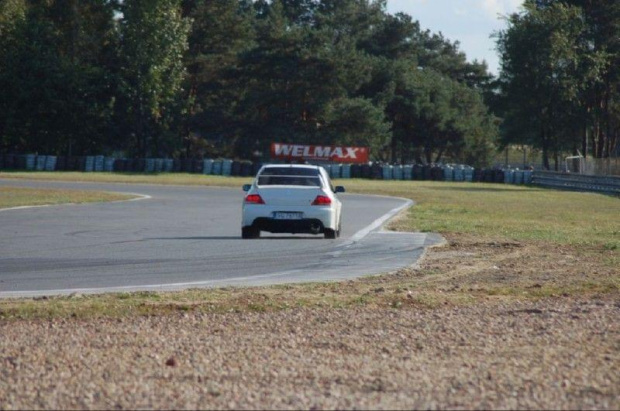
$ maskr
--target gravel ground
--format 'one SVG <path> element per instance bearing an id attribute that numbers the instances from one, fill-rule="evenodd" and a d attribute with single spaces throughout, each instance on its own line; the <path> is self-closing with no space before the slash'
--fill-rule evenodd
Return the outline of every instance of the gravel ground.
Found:
<path id="1" fill-rule="evenodd" d="M 184 314 L 120 319 L 0 321 L 0 409 L 133 408 L 333 409 L 368 408 L 379 409 L 450 408 L 620 409 L 620 296 L 615 294 L 593 299 L 558 298 L 523 302 L 490 302 L 465 307 L 421 308 L 292 309 L 273 313 Z"/>

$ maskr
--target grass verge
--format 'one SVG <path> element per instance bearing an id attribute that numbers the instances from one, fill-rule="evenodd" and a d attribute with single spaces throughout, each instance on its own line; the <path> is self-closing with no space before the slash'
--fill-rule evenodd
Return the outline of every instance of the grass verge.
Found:
<path id="1" fill-rule="evenodd" d="M 0 188 L 0 209 L 24 206 L 54 205 L 71 203 L 74 204 L 123 200 L 132 198 L 135 196 L 116 193 L 112 193 L 93 191 L 74 190 L 52 189 L 40 189 L 16 187 L 8 187 L 4 186 Z"/>
<path id="2" fill-rule="evenodd" d="M 162 315 L 175 312 L 197 311 L 214 312 L 269 311 L 298 307 L 344 308 L 355 306 L 400 308 L 407 307 L 433 308 L 438 306 L 471 304 L 490 300 L 556 298 L 605 294 L 620 295 L 620 199 L 609 196 L 548 190 L 520 186 L 435 182 L 343 180 L 349 192 L 397 196 L 413 199 L 418 204 L 390 223 L 390 228 L 403 231 L 429 231 L 442 233 L 447 238 L 447 245 L 430 249 L 419 267 L 403 269 L 397 273 L 341 283 L 324 283 L 252 288 L 234 288 L 163 293 L 142 293 L 60 297 L 0 301 L 0 318 L 114 317 L 136 315 Z M 149 175 L 65 173 L 0 173 L 0 177 L 130 183 L 204 185 L 239 187 L 248 179 L 183 174 Z"/>
<path id="3" fill-rule="evenodd" d="M 204 186 L 232 187 L 239 188 L 244 184 L 251 183 L 252 178 L 228 177 L 198 174 L 180 173 L 98 173 L 74 172 L 36 172 L 14 171 L 1 171 L 0 178 L 27 180 L 50 181 L 86 182 L 105 183 L 140 184 L 175 185 Z"/>

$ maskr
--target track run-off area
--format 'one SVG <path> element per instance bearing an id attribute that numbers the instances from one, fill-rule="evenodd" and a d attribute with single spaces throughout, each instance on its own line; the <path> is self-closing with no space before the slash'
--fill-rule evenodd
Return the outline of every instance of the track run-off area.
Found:
<path id="1" fill-rule="evenodd" d="M 263 234 L 258 240 L 242 240 L 240 236 L 242 190 L 226 188 L 95 183 L 37 182 L 0 180 L 0 185 L 26 187 L 92 190 L 135 194 L 136 198 L 130 201 L 76 205 L 61 205 L 0 210 L 0 298 L 85 293 L 176 290 L 199 287 L 246 286 L 341 280 L 393 271 L 414 264 L 428 246 L 442 242 L 441 236 L 425 233 L 399 233 L 382 230 L 384 222 L 412 205 L 410 200 L 389 197 L 343 194 L 343 233 L 337 240 L 325 240 L 323 236 Z"/>

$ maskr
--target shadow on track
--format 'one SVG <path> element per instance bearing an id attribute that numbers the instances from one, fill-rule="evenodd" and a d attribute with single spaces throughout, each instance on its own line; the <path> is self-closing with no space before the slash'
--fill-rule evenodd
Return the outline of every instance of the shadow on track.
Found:
<path id="1" fill-rule="evenodd" d="M 223 240 L 242 240 L 241 236 L 215 236 L 211 237 L 168 237 L 146 238 L 140 241 L 159 240 Z M 321 236 L 312 237 L 302 236 L 288 236 L 286 237 L 274 236 L 272 237 L 262 237 L 255 239 L 253 239 L 254 241 L 259 240 L 322 240 L 325 239 Z"/>

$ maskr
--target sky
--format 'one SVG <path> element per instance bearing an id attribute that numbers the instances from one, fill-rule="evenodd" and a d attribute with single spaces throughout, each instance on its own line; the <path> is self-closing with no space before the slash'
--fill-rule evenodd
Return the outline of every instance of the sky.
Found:
<path id="1" fill-rule="evenodd" d="M 401 12 L 408 14 L 415 20 L 419 21 L 422 29 L 428 29 L 435 33 L 440 32 L 448 39 L 460 42 L 460 50 L 466 53 L 468 61 L 479 60 L 485 60 L 489 67 L 489 71 L 495 75 L 499 74 L 499 59 L 495 50 L 495 40 L 489 37 L 495 32 L 505 28 L 507 23 L 500 18 L 518 11 L 524 0 L 387 0 L 387 9 L 390 14 Z"/>

